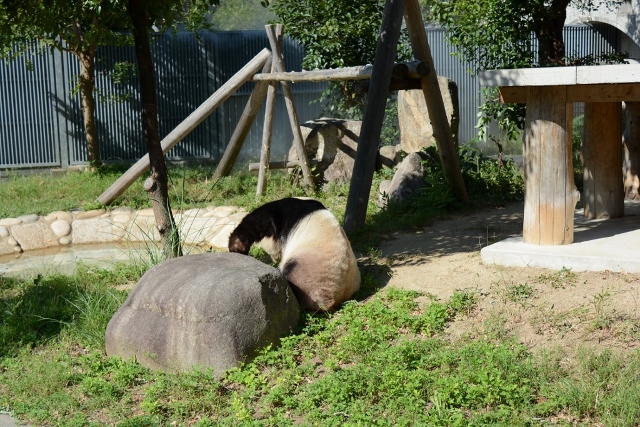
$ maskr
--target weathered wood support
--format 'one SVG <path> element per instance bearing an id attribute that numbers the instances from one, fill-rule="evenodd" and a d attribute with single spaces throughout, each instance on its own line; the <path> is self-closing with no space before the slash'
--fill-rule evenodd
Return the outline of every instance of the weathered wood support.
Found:
<path id="1" fill-rule="evenodd" d="M 346 208 L 343 227 L 348 232 L 364 224 L 373 177 L 384 113 L 393 71 L 394 60 L 402 22 L 405 0 L 387 0 L 374 61 L 374 67 L 371 74 L 371 85 L 377 89 L 369 93 L 367 98 L 360 137 L 355 156 L 354 165 Z"/>
<path id="2" fill-rule="evenodd" d="M 306 152 L 304 147 L 304 143 L 292 92 L 290 82 L 286 81 L 280 81 L 283 92 L 286 106 L 293 136 L 293 142 L 298 158 L 301 163 L 301 167 L 303 178 L 303 182 L 307 189 L 312 189 L 314 185 L 309 166 Z M 275 39 L 273 41 L 274 34 L 267 30 L 267 33 L 273 53 L 273 60 L 275 71 L 281 73 L 285 71 L 283 56 L 278 44 Z"/>
<path id="3" fill-rule="evenodd" d="M 622 108 L 620 102 L 598 103 L 585 103 L 584 124 L 584 137 L 582 149 L 582 154 L 584 167 L 583 182 L 583 195 L 584 215 L 588 218 L 614 218 L 624 216 L 624 191 L 621 173 L 622 169 Z"/>
<path id="4" fill-rule="evenodd" d="M 467 203 L 469 200 L 460 167 L 459 160 L 445 109 L 429 44 L 418 0 L 406 0 L 406 6 L 404 12 L 404 16 L 414 57 L 418 60 L 426 63 L 431 72 L 421 78 L 422 87 L 428 112 L 433 126 L 433 133 L 446 181 L 452 189 L 458 200 Z"/>
<path id="5" fill-rule="evenodd" d="M 203 121 L 214 111 L 230 96 L 261 69 L 271 54 L 266 47 L 225 83 L 161 141 L 162 150 L 164 154 L 183 139 L 197 126 Z M 147 153 L 96 199 L 101 203 L 107 205 L 126 190 L 129 186 L 149 168 L 149 155 Z"/>
<path id="6" fill-rule="evenodd" d="M 259 196 L 264 194 L 266 188 L 266 184 L 272 137 L 275 106 L 275 102 L 277 87 L 277 81 L 269 81 L 268 86 L 262 140 L 260 163 L 260 167 L 258 171 L 258 180 L 255 194 Z M 273 43 L 271 47 L 273 52 L 279 52 L 282 46 L 283 24 L 278 24 L 274 30 L 273 25 L 266 25 L 265 27 L 270 43 Z M 276 72 L 275 62 L 272 63 L 270 72 Z"/>
<path id="7" fill-rule="evenodd" d="M 358 80 L 366 80 L 371 78 L 374 67 L 373 65 L 366 65 L 364 66 L 346 67 L 337 69 L 317 70 L 313 70 L 294 72 L 261 73 L 253 76 L 253 81 L 271 81 L 308 82 L 331 81 Z M 413 61 L 404 63 L 394 63 L 393 68 L 392 75 L 396 78 L 415 77 L 413 78 L 423 77 L 429 74 L 430 70 L 428 64 L 422 61 Z"/>
<path id="8" fill-rule="evenodd" d="M 524 150 L 525 164 L 525 205 L 523 231 L 523 240 L 527 243 L 539 245 L 557 245 L 573 243 L 573 219 L 575 206 L 580 197 L 574 183 L 573 174 L 571 136 L 573 103 L 566 103 L 567 90 L 565 86 L 527 86 L 527 102 L 525 144 Z"/>
<path id="9" fill-rule="evenodd" d="M 213 175 L 214 180 L 219 179 L 220 177 L 229 175 L 235 163 L 253 123 L 267 94 L 269 83 L 265 81 L 256 83 L 239 120 L 233 132 L 223 155 Z M 263 67 L 262 72 L 270 72 L 272 65 L 272 59 L 270 55 Z"/>

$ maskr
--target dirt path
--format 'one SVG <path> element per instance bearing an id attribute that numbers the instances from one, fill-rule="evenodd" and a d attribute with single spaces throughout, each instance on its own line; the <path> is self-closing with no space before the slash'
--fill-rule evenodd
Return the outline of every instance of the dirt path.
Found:
<path id="1" fill-rule="evenodd" d="M 638 311 L 640 302 L 640 275 L 608 272 L 574 272 L 567 270 L 558 271 L 535 268 L 517 268 L 481 264 L 480 249 L 488 244 L 522 232 L 523 204 L 513 204 L 503 208 L 486 210 L 439 221 L 419 232 L 395 234 L 394 239 L 381 244 L 381 259 L 391 268 L 392 274 L 387 285 L 421 292 L 446 301 L 456 290 L 468 290 L 477 296 L 478 304 L 472 315 L 458 320 L 448 329 L 451 335 L 472 334 L 491 334 L 514 336 L 531 349 L 548 348 L 556 344 L 576 348 L 582 345 L 601 348 L 630 349 L 640 346 L 640 320 Z"/>

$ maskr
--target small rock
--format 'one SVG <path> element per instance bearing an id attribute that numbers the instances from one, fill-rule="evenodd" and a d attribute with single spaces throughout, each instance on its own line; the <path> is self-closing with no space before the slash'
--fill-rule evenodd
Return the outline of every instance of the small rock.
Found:
<path id="1" fill-rule="evenodd" d="M 17 218 L 3 218 L 5 219 L 0 219 L 0 225 L 10 227 L 19 224 L 23 222 L 19 219 Z"/>
<path id="2" fill-rule="evenodd" d="M 57 237 L 61 237 L 68 236 L 71 232 L 71 226 L 68 221 L 62 220 L 57 220 L 52 223 L 51 222 L 51 227 L 54 233 Z"/>
<path id="3" fill-rule="evenodd" d="M 9 230 L 4 226 L 0 226 L 0 237 L 8 237 L 9 235 Z"/>
<path id="4" fill-rule="evenodd" d="M 71 243 L 69 238 L 67 237 L 63 237 L 59 239 L 59 243 L 62 245 L 69 245 Z"/>
<path id="5" fill-rule="evenodd" d="M 38 221 L 39 217 L 39 215 L 34 214 L 30 214 L 28 215 L 18 216 L 20 217 L 16 218 L 21 220 L 23 224 L 32 223 Z"/>
<path id="6" fill-rule="evenodd" d="M 118 214 L 113 216 L 111 220 L 115 223 L 125 224 L 127 223 L 131 220 L 131 216 L 128 214 L 121 213 L 123 214 Z"/>
<path id="7" fill-rule="evenodd" d="M 93 218 L 101 215 L 105 213 L 105 209 L 96 209 L 94 210 L 79 212 L 75 215 L 75 219 L 79 220 Z"/>
<path id="8" fill-rule="evenodd" d="M 389 184 L 381 185 L 380 192 L 380 197 L 378 207 L 382 208 L 388 203 L 393 203 L 405 201 L 414 194 L 421 188 L 425 186 L 424 175 L 424 170 L 421 156 L 417 153 L 410 153 L 402 162 L 399 166 L 393 178 Z"/>
<path id="9" fill-rule="evenodd" d="M 52 222 L 56 220 L 64 220 L 70 223 L 73 221 L 73 216 L 70 212 L 62 211 L 55 211 L 43 217 L 45 218 L 43 219 L 49 222 Z"/>
<path id="10" fill-rule="evenodd" d="M 9 237 L 7 240 L 7 244 L 11 245 L 12 246 L 17 246 L 18 244 L 18 243 L 13 237 Z"/>

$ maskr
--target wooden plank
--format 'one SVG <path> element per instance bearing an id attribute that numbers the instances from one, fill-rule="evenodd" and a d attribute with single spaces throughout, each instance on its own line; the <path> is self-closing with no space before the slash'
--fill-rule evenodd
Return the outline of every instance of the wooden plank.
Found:
<path id="1" fill-rule="evenodd" d="M 218 179 L 223 176 L 229 176 L 240 152 L 257 114 L 267 94 L 269 83 L 265 81 L 256 83 L 247 103 L 219 163 L 213 175 L 214 180 Z M 270 56 L 263 66 L 263 72 L 268 72 L 271 68 L 272 61 Z"/>
<path id="2" fill-rule="evenodd" d="M 404 15 L 405 20 L 414 57 L 418 60 L 426 63 L 431 71 L 427 76 L 421 78 L 421 84 L 425 98 L 427 108 L 432 125 L 434 137 L 445 176 L 447 182 L 452 189 L 457 199 L 465 203 L 469 201 L 460 167 L 459 160 L 447 116 L 428 40 L 418 0 L 407 0 Z"/>
<path id="3" fill-rule="evenodd" d="M 374 66 L 371 76 L 371 84 L 376 90 L 370 91 L 367 97 L 359 143 L 357 147 L 345 214 L 343 227 L 347 232 L 363 225 L 365 221 L 368 202 L 372 183 L 385 109 L 400 32 L 405 4 L 405 0 L 387 0 L 375 55 Z"/>
<path id="4" fill-rule="evenodd" d="M 575 186 L 573 178 L 571 141 L 572 103 L 566 103 L 566 87 L 527 87 L 527 109 L 525 143 L 525 208 L 523 230 L 523 240 L 527 243 L 539 245 L 557 245 L 573 243 L 573 218 L 575 205 L 579 198 L 579 194 Z"/>
<path id="5" fill-rule="evenodd" d="M 257 74 L 253 77 L 253 81 L 275 81 L 304 82 L 333 81 L 354 80 L 366 80 L 371 78 L 374 65 L 364 65 L 364 66 L 348 67 L 324 70 L 311 70 L 296 72 L 287 72 L 265 73 Z M 429 71 L 428 65 L 420 61 L 413 61 L 404 63 L 396 63 L 393 67 L 393 73 L 395 77 L 421 77 L 427 75 Z"/>
<path id="6" fill-rule="evenodd" d="M 576 84 L 576 67 L 545 67 L 543 68 L 505 69 L 495 70 L 488 70 L 478 73 L 479 84 L 486 87 L 509 86 L 538 86 L 569 85 Z"/>
<path id="7" fill-rule="evenodd" d="M 269 50 L 265 48 L 260 52 L 240 70 L 226 82 L 181 123 L 168 134 L 161 142 L 162 150 L 164 154 L 186 137 L 189 133 L 212 113 L 229 97 L 262 68 L 264 64 L 271 55 Z M 96 199 L 101 203 L 107 205 L 126 190 L 129 186 L 149 168 L 149 157 L 148 152 Z"/>
<path id="8" fill-rule="evenodd" d="M 582 85 L 584 84 L 617 83 L 640 83 L 640 64 L 616 64 L 614 65 L 584 66 L 576 67 L 576 84 Z"/>
<path id="9" fill-rule="evenodd" d="M 264 194 L 266 187 L 266 178 L 269 167 L 269 160 L 274 120 L 275 102 L 277 83 L 276 81 L 270 81 L 267 93 L 263 131 L 260 163 L 260 167 L 258 171 L 258 181 L 256 191 L 256 195 L 260 196 Z M 265 26 L 266 31 L 270 42 L 274 43 L 276 47 L 272 46 L 272 52 L 280 51 L 282 44 L 283 28 L 283 24 L 278 24 L 275 30 L 273 25 L 270 24 Z M 272 72 L 276 71 L 275 61 L 272 61 L 271 68 Z"/>
<path id="10" fill-rule="evenodd" d="M 635 102 L 640 101 L 640 84 L 636 83 L 620 83 L 618 84 L 597 84 L 570 86 L 567 87 L 567 102 Z M 526 87 L 520 86 L 503 86 L 499 88 L 501 102 L 506 103 L 526 103 Z"/>
<path id="11" fill-rule="evenodd" d="M 478 74 L 480 85 L 488 87 L 505 86 L 533 86 L 580 85 L 626 83 L 640 83 L 640 64 L 618 64 L 614 65 L 559 67 L 529 68 L 515 69 L 486 70 Z"/>
<path id="12" fill-rule="evenodd" d="M 615 218 L 624 216 L 624 192 L 622 176 L 622 106 L 619 102 L 611 103 L 585 103 L 584 124 L 584 137 L 582 149 L 582 153 L 584 168 L 583 183 L 584 217 L 602 219 Z"/>

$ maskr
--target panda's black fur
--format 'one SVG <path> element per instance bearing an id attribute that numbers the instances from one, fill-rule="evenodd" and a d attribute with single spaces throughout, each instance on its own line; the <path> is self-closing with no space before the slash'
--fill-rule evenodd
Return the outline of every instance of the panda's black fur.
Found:
<path id="1" fill-rule="evenodd" d="M 333 311 L 343 302 L 350 298 L 359 287 L 361 278 L 351 246 L 342 228 L 337 220 L 319 201 L 311 199 L 285 198 L 262 205 L 247 215 L 230 235 L 229 242 L 229 251 L 248 254 L 252 244 L 257 243 L 267 251 L 275 261 L 279 261 L 279 267 L 283 275 L 289 282 L 300 304 L 308 310 L 322 310 Z"/>

